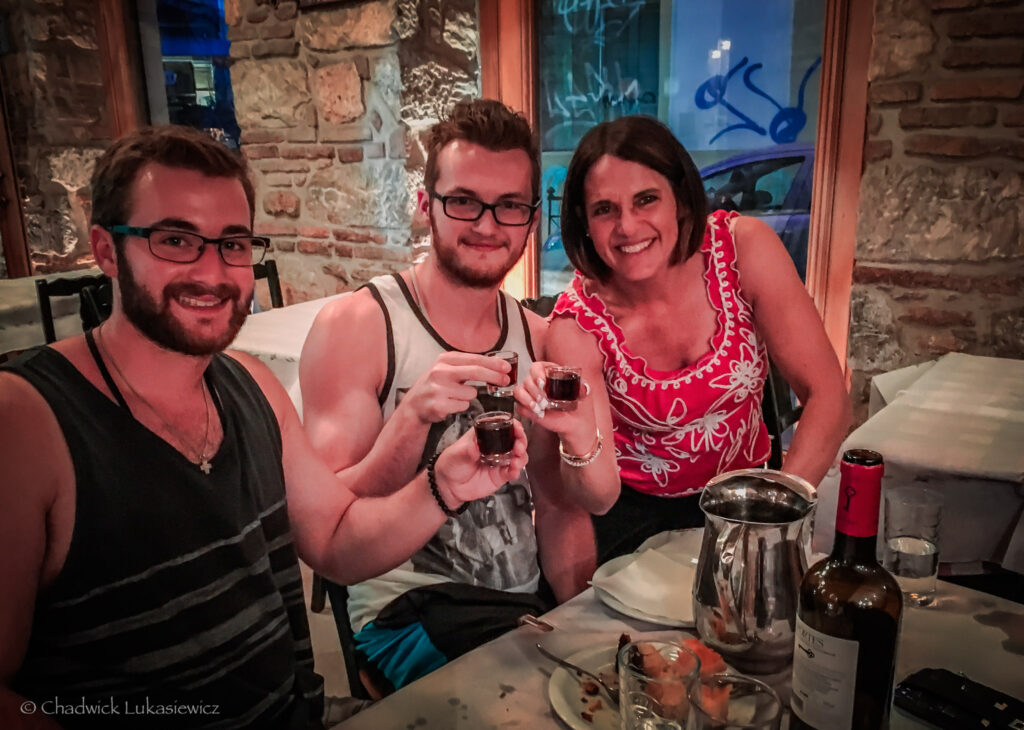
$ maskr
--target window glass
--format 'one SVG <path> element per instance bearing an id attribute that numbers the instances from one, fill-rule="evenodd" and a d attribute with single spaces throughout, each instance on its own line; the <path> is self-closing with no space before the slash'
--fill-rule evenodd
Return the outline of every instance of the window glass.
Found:
<path id="1" fill-rule="evenodd" d="M 232 148 L 238 148 L 240 133 L 235 117 L 229 66 L 229 44 L 224 16 L 224 0 L 157 0 L 156 4 L 167 121 L 206 130 Z"/>
<path id="2" fill-rule="evenodd" d="M 538 0 L 539 118 L 542 154 L 542 214 L 540 230 L 541 294 L 558 294 L 572 278 L 572 269 L 562 247 L 559 229 L 562 185 L 573 149 L 585 132 L 598 123 L 629 114 L 649 114 L 667 123 L 695 160 L 713 202 L 717 191 L 723 207 L 761 217 L 775 229 L 792 255 L 799 273 L 804 276 L 825 8 L 819 0 L 721 0 L 713 4 L 688 0 Z"/>

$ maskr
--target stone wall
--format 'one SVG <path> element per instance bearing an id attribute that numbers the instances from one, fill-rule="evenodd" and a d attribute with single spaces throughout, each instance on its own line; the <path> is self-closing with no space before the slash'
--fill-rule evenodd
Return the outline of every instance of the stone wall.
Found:
<path id="1" fill-rule="evenodd" d="M 869 77 L 869 113 L 852 290 L 849 362 L 853 375 L 853 398 L 862 421 L 871 375 L 935 358 L 951 351 L 1024 358 L 1024 76 L 1024 0 L 875 0 L 873 49 Z"/>
<path id="2" fill-rule="evenodd" d="M 13 52 L 0 57 L 0 68 L 18 179 L 22 195 L 33 273 L 40 274 L 88 267 L 93 265 L 88 241 L 88 183 L 94 161 L 111 140 L 101 59 L 98 48 L 93 0 L 0 0 L 0 12 L 7 14 Z"/>
<path id="3" fill-rule="evenodd" d="M 243 152 L 251 162 L 257 193 L 256 232 L 274 237 L 273 255 L 279 264 L 286 304 L 356 288 L 377 274 L 402 270 L 411 263 L 414 242 L 425 234 L 421 225 L 413 226 L 414 191 L 421 184 L 423 163 L 422 132 L 454 99 L 477 94 L 479 69 L 477 54 L 475 4 L 472 0 L 374 0 L 300 11 L 294 1 L 226 0 L 225 13 L 231 42 L 232 80 Z"/>

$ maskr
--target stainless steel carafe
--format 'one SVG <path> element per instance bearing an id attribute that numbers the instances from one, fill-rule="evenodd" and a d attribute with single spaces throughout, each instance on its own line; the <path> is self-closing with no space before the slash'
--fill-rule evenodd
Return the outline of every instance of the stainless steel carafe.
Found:
<path id="1" fill-rule="evenodd" d="M 693 598 L 696 628 L 703 642 L 720 653 L 726 661 L 741 672 L 764 675 L 782 671 L 792 662 L 796 609 L 801 579 L 807 567 L 810 538 L 810 517 L 816 502 L 815 489 L 802 478 L 768 469 L 746 469 L 718 475 L 705 486 L 699 504 L 707 519 L 694 583 Z"/>

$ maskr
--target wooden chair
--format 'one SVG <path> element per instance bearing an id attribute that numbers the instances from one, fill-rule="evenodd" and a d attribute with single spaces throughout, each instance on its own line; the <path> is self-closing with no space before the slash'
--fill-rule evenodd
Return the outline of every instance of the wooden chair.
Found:
<path id="1" fill-rule="evenodd" d="M 358 658 L 354 642 L 354 635 L 347 610 L 348 591 L 346 586 L 321 579 L 321 583 L 325 585 L 330 598 L 334 620 L 337 628 L 344 662 L 352 696 L 358 699 L 379 699 L 382 694 L 375 690 L 370 692 L 364 684 L 365 671 Z"/>
<path id="2" fill-rule="evenodd" d="M 45 342 L 49 344 L 56 340 L 54 321 L 50 298 L 78 295 L 80 300 L 80 311 L 83 332 L 98 325 L 110 315 L 112 304 L 112 286 L 109 277 L 100 274 L 75 277 L 63 277 L 48 279 L 40 279 L 36 281 L 36 290 Z"/>
<path id="3" fill-rule="evenodd" d="M 793 395 L 789 386 L 775 365 L 769 359 L 769 371 L 765 382 L 762 399 L 762 416 L 771 439 L 771 453 L 767 466 L 772 469 L 781 469 L 783 452 L 783 436 L 798 420 L 802 414 L 803 406 L 794 403 Z"/>
<path id="4" fill-rule="evenodd" d="M 272 258 L 253 266 L 253 270 L 255 279 L 266 279 L 268 286 L 272 308 L 279 308 L 284 306 L 281 288 L 276 263 Z"/>

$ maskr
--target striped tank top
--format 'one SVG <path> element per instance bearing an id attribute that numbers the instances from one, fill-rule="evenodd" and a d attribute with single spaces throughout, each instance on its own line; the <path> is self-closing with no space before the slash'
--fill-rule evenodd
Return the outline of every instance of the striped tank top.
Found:
<path id="1" fill-rule="evenodd" d="M 5 369 L 23 377 L 45 397 L 61 428 L 71 456 L 76 484 L 74 528 L 67 558 L 56 580 L 37 596 L 27 653 L 10 686 L 64 727 L 197 728 L 320 728 L 323 679 L 315 674 L 299 569 L 286 509 L 280 432 L 272 409 L 248 372 L 228 356 L 215 355 L 204 375 L 222 420 L 224 436 L 209 476 L 93 386 L 65 357 L 48 347 L 28 352 Z"/>

